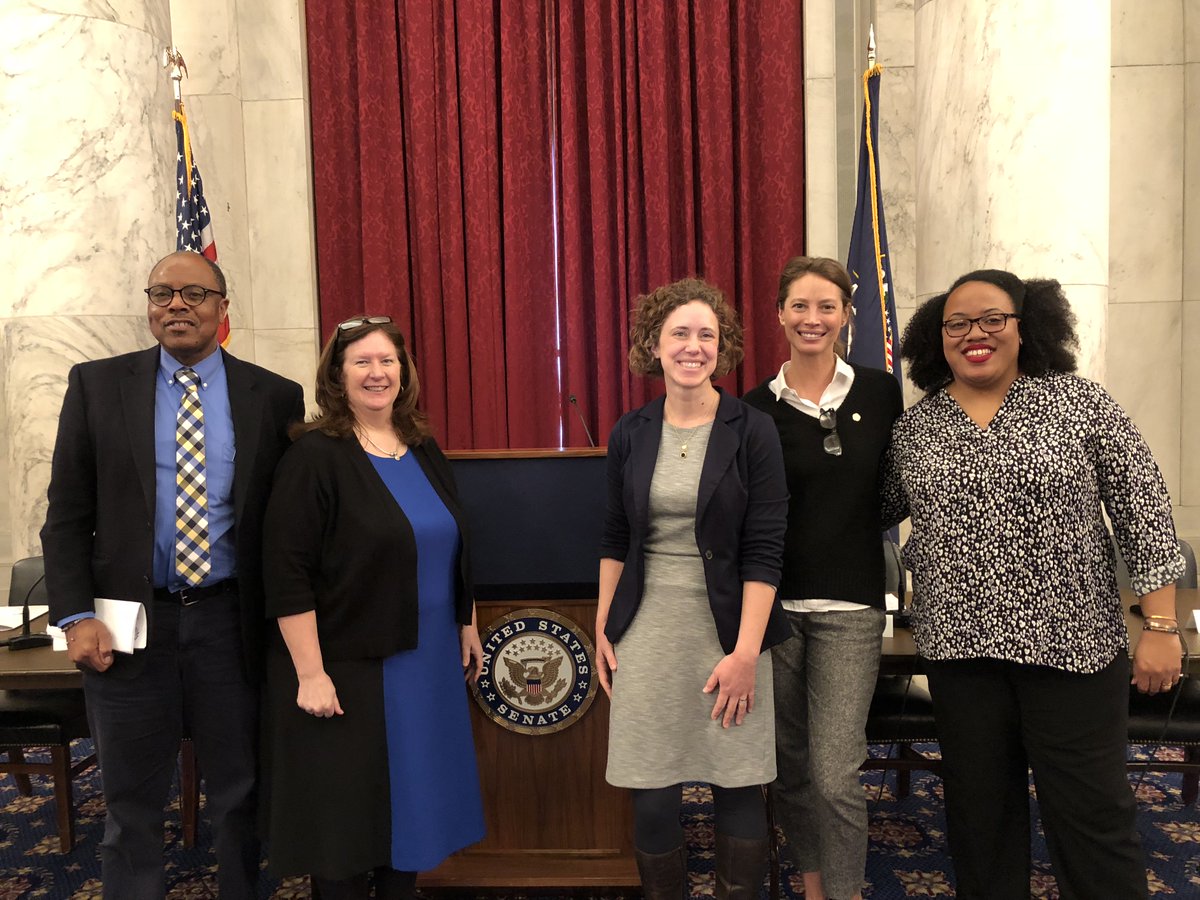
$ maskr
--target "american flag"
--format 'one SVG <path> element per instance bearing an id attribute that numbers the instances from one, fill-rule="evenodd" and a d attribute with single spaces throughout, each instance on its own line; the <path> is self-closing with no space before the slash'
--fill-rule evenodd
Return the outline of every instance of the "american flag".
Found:
<path id="1" fill-rule="evenodd" d="M 180 101 L 173 113 L 177 139 L 177 200 L 176 204 L 177 232 L 177 249 L 197 252 L 215 262 L 217 255 L 210 214 L 204 195 L 201 176 L 192 154 L 192 149 L 185 111 Z M 229 338 L 229 319 L 227 315 L 220 324 L 218 335 L 221 346 L 227 346 Z"/>

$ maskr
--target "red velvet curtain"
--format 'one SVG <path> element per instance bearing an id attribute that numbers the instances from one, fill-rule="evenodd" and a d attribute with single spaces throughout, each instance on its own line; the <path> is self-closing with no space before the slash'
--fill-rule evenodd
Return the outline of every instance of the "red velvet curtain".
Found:
<path id="1" fill-rule="evenodd" d="M 399 0 L 394 4 L 309 0 L 306 6 L 310 70 L 319 289 L 323 332 L 351 314 L 387 312 L 409 336 L 422 380 L 423 403 L 443 444 L 450 447 L 556 447 L 562 427 L 568 446 L 587 443 L 577 416 L 565 399 L 571 394 L 601 444 L 616 417 L 655 390 L 626 369 L 628 311 L 638 293 L 687 274 L 700 273 L 724 288 L 744 316 L 747 362 L 725 385 L 740 392 L 772 371 L 784 354 L 774 314 L 774 284 L 782 261 L 802 250 L 803 168 L 799 0 L 609 0 L 605 2 Z"/>
<path id="2" fill-rule="evenodd" d="M 628 374 L 628 322 L 636 296 L 656 286 L 695 273 L 721 287 L 742 316 L 746 355 L 743 366 L 721 384 L 739 394 L 775 371 L 785 355 L 774 304 L 781 263 L 803 250 L 803 135 L 801 5 L 795 0 L 699 0 L 672 2 L 628 0 L 601 4 L 562 3 L 557 6 L 562 253 L 565 383 L 588 409 L 600 442 L 620 414 L 660 391 L 657 383 Z M 571 445 L 585 440 L 577 420 L 567 416 Z"/>
<path id="3" fill-rule="evenodd" d="M 390 313 L 409 337 L 422 383 L 422 405 L 430 415 L 438 438 L 447 447 L 533 447 L 559 444 L 559 401 L 554 310 L 554 245 L 544 7 L 538 3 L 448 3 L 435 0 L 348 4 L 333 0 L 307 2 L 319 291 L 323 333 L 345 318 L 360 313 Z"/>

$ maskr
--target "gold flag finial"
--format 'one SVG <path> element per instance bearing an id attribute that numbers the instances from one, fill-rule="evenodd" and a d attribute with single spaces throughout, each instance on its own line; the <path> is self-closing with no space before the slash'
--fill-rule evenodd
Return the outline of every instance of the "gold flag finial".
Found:
<path id="1" fill-rule="evenodd" d="M 163 49 L 163 57 L 162 68 L 172 70 L 170 76 L 173 83 L 174 100 L 177 104 L 181 102 L 181 84 L 182 78 L 188 75 L 187 67 L 184 58 L 176 46 Z"/>

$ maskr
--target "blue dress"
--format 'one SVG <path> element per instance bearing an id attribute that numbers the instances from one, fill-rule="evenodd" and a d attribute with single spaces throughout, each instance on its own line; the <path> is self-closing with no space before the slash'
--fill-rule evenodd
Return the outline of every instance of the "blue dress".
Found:
<path id="1" fill-rule="evenodd" d="M 418 620 L 417 647 L 385 657 L 325 658 L 324 664 L 345 714 L 326 718 L 311 716 L 296 706 L 297 674 L 282 639 L 277 632 L 267 656 L 267 702 L 265 707 L 263 800 L 270 867 L 275 876 L 309 873 L 336 881 L 385 865 L 401 871 L 426 871 L 439 865 L 447 856 L 482 839 L 485 827 L 455 611 L 455 574 L 460 538 L 455 521 L 411 451 L 399 460 L 367 456 L 410 524 L 417 549 Z"/>
<path id="2" fill-rule="evenodd" d="M 453 588 L 459 537 L 457 526 L 411 452 L 398 460 L 371 456 L 370 460 L 412 525 L 418 551 L 419 640 L 417 648 L 392 655 L 383 662 L 383 684 L 392 825 L 392 869 L 422 872 L 434 868 L 451 854 L 480 840 L 484 834 L 483 812 L 460 654 L 459 627 L 455 620 Z"/>

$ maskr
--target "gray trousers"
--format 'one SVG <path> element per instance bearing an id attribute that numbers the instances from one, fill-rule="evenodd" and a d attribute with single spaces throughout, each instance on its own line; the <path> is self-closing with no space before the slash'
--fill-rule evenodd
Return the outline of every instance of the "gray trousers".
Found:
<path id="1" fill-rule="evenodd" d="M 794 637 L 772 648 L 774 680 L 778 777 L 773 788 L 778 820 L 784 832 L 791 861 L 801 871 L 821 871 L 824 890 L 830 898 L 849 898 L 862 890 L 869 834 L 866 805 L 858 768 L 866 756 L 865 724 L 878 672 L 884 613 L 873 608 L 864 610 L 787 613 Z"/>

